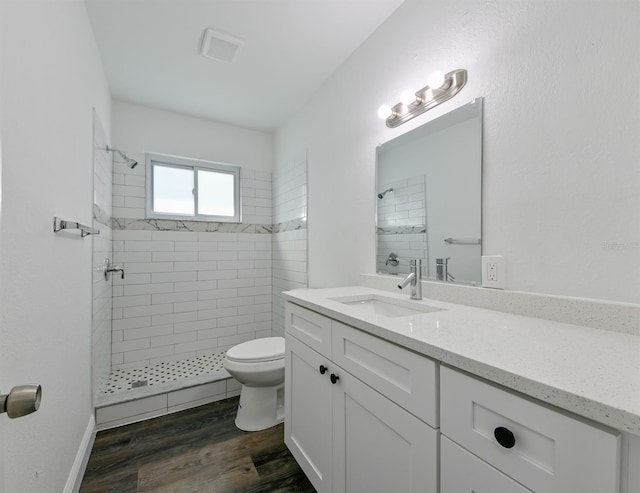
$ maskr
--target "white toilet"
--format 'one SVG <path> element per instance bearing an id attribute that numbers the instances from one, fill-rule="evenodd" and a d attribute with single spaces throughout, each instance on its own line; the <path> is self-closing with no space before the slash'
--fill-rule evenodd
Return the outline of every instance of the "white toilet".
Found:
<path id="1" fill-rule="evenodd" d="M 244 342 L 229 349 L 226 353 L 223 363 L 225 369 L 242 384 L 240 399 L 235 423 L 238 428 L 245 431 L 259 431 L 276 425 L 284 421 L 284 380 L 285 358 L 285 340 L 281 337 L 267 337 Z"/>

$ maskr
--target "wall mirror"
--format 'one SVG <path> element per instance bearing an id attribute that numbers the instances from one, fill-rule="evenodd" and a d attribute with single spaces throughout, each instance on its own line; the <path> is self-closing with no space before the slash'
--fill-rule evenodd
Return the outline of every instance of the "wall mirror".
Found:
<path id="1" fill-rule="evenodd" d="M 481 284 L 481 187 L 482 165 L 482 122 L 483 98 L 477 98 L 469 103 L 377 147 L 376 162 L 376 216 L 377 238 L 376 272 L 383 274 L 401 275 L 409 273 L 409 259 L 422 258 L 423 279 L 474 284 Z"/>

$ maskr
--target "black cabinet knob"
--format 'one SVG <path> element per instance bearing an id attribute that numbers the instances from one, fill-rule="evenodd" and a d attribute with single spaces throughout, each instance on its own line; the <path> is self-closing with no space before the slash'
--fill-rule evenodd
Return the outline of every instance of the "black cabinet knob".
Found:
<path id="1" fill-rule="evenodd" d="M 328 368 L 324 365 L 320 365 L 319 368 L 320 373 L 323 375 L 328 371 Z"/>
<path id="2" fill-rule="evenodd" d="M 505 448 L 509 449 L 514 447 L 516 441 L 513 433 L 508 429 L 504 427 L 497 427 L 494 431 L 494 436 L 496 440 L 499 444 Z"/>
<path id="3" fill-rule="evenodd" d="M 336 384 L 340 377 L 332 373 L 330 376 L 330 379 L 332 384 Z"/>

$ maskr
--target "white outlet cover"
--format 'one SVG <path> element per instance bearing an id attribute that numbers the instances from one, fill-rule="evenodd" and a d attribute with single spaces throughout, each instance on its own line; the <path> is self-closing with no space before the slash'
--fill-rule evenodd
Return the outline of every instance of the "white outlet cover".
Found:
<path id="1" fill-rule="evenodd" d="M 494 256 L 482 256 L 482 286 L 485 287 L 497 289 L 505 289 L 506 285 L 506 266 L 505 257 L 500 255 Z M 490 279 L 489 276 L 490 265 L 495 265 L 495 279 Z"/>

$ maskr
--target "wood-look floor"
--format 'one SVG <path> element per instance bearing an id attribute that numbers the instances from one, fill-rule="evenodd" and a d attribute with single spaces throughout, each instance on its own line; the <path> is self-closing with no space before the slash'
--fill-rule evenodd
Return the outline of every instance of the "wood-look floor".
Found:
<path id="1" fill-rule="evenodd" d="M 247 433 L 236 428 L 234 422 L 238 398 L 232 398 L 185 411 L 98 433 L 80 490 L 81 493 L 116 493 L 143 492 L 166 493 L 258 493 L 277 492 L 316 493 L 283 442 L 283 425 L 258 432 Z"/>

